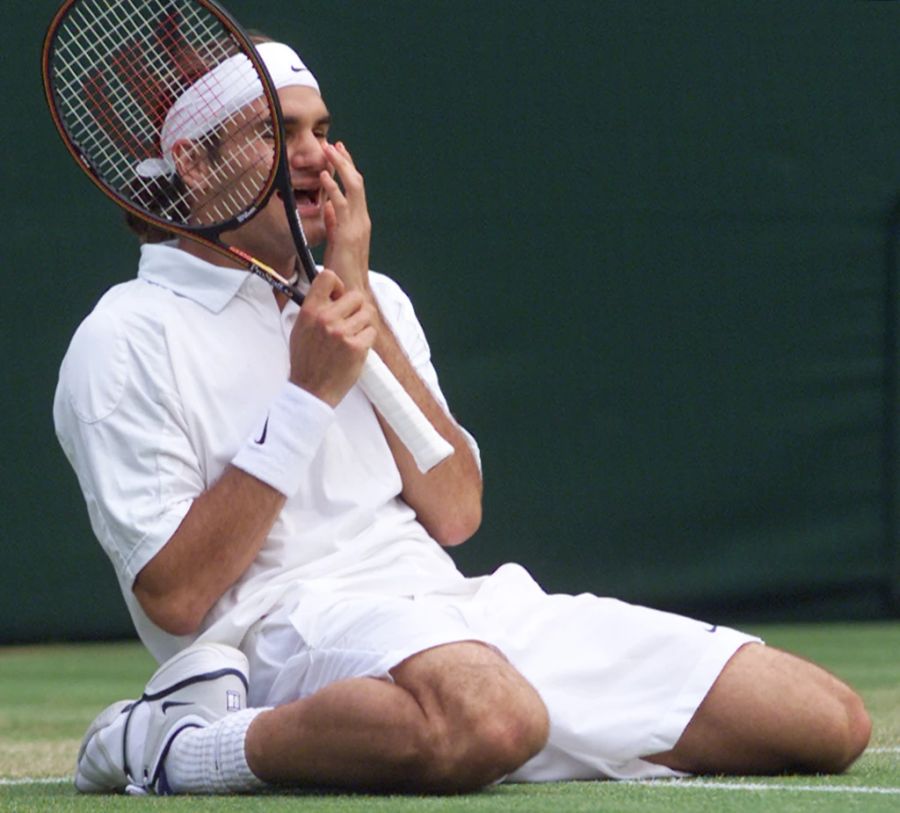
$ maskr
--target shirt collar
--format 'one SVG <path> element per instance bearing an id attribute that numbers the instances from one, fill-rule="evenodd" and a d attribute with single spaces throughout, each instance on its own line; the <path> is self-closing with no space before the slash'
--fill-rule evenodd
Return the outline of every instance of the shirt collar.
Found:
<path id="1" fill-rule="evenodd" d="M 249 279 L 255 277 L 247 271 L 208 263 L 178 248 L 174 242 L 147 244 L 142 245 L 137 277 L 146 281 L 166 288 L 181 296 L 191 299 L 215 314 L 221 312 Z"/>

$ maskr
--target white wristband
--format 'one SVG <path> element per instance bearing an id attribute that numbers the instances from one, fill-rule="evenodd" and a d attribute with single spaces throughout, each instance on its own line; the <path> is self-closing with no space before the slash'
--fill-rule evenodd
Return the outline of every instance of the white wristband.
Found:
<path id="1" fill-rule="evenodd" d="M 309 464 L 317 452 L 334 417 L 334 410 L 322 401 L 294 384 L 287 381 L 270 405 L 256 432 L 250 437 L 232 460 L 232 464 L 262 481 L 289 497 L 297 491 Z"/>

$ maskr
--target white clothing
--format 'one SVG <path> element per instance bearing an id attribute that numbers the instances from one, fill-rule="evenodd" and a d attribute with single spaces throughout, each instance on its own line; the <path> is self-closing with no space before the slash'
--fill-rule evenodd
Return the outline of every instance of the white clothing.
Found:
<path id="1" fill-rule="evenodd" d="M 249 705 L 278 705 L 307 696 L 337 680 L 353 677 L 390 678 L 389 670 L 413 654 L 443 643 L 473 640 L 483 641 L 498 649 L 537 690 L 548 708 L 551 727 L 547 747 L 508 777 L 508 781 L 525 782 L 604 778 L 627 779 L 670 777 L 682 774 L 640 758 L 671 749 L 727 661 L 741 645 L 758 640 L 737 631 L 591 594 L 548 596 L 520 565 L 506 563 L 490 576 L 460 580 L 454 589 L 420 592 L 410 598 L 348 593 L 335 594 L 314 584 L 297 589 L 287 602 L 253 627 L 242 645 L 250 665 Z"/>
<path id="2" fill-rule="evenodd" d="M 508 564 L 489 577 L 466 579 L 400 498 L 401 478 L 371 405 L 355 387 L 334 410 L 305 393 L 306 414 L 298 430 L 307 434 L 309 453 L 299 488 L 288 500 L 254 563 L 207 615 L 199 638 L 241 647 L 250 659 L 251 704 L 279 703 L 307 695 L 338 679 L 361 676 L 389 679 L 389 670 L 412 654 L 443 643 L 478 639 L 496 647 L 534 684 L 549 707 L 552 728 L 548 747 L 511 777 L 523 781 L 572 778 L 670 776 L 673 772 L 639 758 L 671 748 L 729 657 L 752 637 L 596 596 L 547 596 L 520 567 Z M 249 438 L 260 435 L 269 406 L 289 375 L 288 340 L 299 309 L 291 302 L 280 312 L 268 285 L 254 275 L 202 262 L 170 245 L 148 245 L 142 251 L 138 279 L 112 288 L 77 330 L 63 363 L 53 407 L 58 437 L 79 478 L 94 531 L 111 560 L 140 638 L 161 662 L 190 642 L 165 633 L 146 617 L 132 593 L 134 579 L 174 533 L 194 499 L 213 484 Z M 407 296 L 389 278 L 372 273 L 371 284 L 385 316 L 419 374 L 445 407 L 426 340 Z"/>
<path id="3" fill-rule="evenodd" d="M 95 534 L 111 560 L 139 636 L 160 663 L 190 642 L 164 632 L 147 618 L 131 591 L 136 576 L 172 536 L 196 497 L 213 484 L 246 441 L 260 434 L 269 404 L 289 376 L 288 340 L 299 309 L 292 301 L 279 311 L 270 286 L 253 274 L 206 263 L 170 245 L 144 245 L 137 279 L 112 287 L 78 328 L 63 362 L 53 409 L 58 438 L 78 477 Z M 414 512 L 400 499 L 401 478 L 370 403 L 355 387 L 334 411 L 309 394 L 309 413 L 301 428 L 320 445 L 298 492 L 290 497 L 253 565 L 208 613 L 203 630 L 215 626 L 219 642 L 237 645 L 248 628 L 300 580 L 327 578 L 337 583 L 399 595 L 461 578 L 451 559 L 416 520 Z M 370 280 L 382 311 L 421 377 L 444 405 L 424 334 L 404 293 L 389 278 L 373 273 Z"/>

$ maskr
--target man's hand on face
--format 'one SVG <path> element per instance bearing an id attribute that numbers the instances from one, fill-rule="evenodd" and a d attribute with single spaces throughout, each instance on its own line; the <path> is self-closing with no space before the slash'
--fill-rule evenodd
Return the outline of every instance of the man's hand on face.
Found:
<path id="1" fill-rule="evenodd" d="M 343 143 L 338 141 L 337 145 L 325 144 L 324 148 L 327 160 L 333 166 L 340 184 L 329 172 L 322 172 L 320 178 L 328 199 L 324 209 L 327 244 L 324 255 L 324 266 L 335 271 L 348 289 L 368 292 L 368 272 L 371 226 L 365 194 L 364 180 Z"/>

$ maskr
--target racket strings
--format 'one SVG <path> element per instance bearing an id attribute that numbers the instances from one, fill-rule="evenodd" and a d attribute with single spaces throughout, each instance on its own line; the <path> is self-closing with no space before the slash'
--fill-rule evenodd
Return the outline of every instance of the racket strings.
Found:
<path id="1" fill-rule="evenodd" d="M 252 205 L 267 182 L 274 166 L 273 131 L 267 107 L 261 104 L 260 108 L 242 111 L 230 117 L 215 133 L 216 147 L 207 151 L 207 157 L 200 160 L 205 183 L 212 192 L 210 196 L 201 200 L 195 207 L 193 215 L 198 225 L 208 225 L 229 220 Z M 188 165 L 189 172 L 196 167 Z"/>
<path id="2" fill-rule="evenodd" d="M 197 53 L 192 76 L 186 69 L 189 63 L 187 58 L 178 56 L 179 51 L 187 53 L 187 36 L 192 32 L 197 41 L 215 42 L 217 32 L 198 25 L 203 19 L 182 14 L 176 17 L 169 3 L 165 9 L 158 3 L 136 3 L 125 0 L 113 3 L 82 3 L 74 7 L 65 27 L 58 38 L 55 58 L 59 93 L 66 99 L 76 103 L 80 93 L 89 102 L 111 108 L 100 122 L 104 129 L 128 142 L 125 125 L 131 125 L 132 131 L 144 135 L 145 151 L 139 157 L 147 157 L 154 148 L 153 143 L 163 116 L 173 100 L 201 74 L 209 69 Z M 76 121 L 91 128 L 90 108 L 73 106 Z M 140 115 L 154 108 L 155 115 L 148 117 Z M 218 60 L 214 57 L 207 61 L 211 68 Z M 134 98 L 134 93 L 142 93 L 142 98 Z"/>
<path id="3" fill-rule="evenodd" d="M 51 62 L 57 106 L 70 139 L 103 182 L 118 194 L 156 217 L 182 225 L 210 226 L 230 220 L 253 205 L 267 188 L 275 163 L 275 143 L 260 121 L 271 116 L 265 104 L 258 105 L 265 113 L 251 116 L 241 109 L 223 117 L 220 102 L 228 88 L 216 88 L 211 71 L 243 50 L 215 15 L 193 3 L 157 0 L 88 0 L 75 5 L 58 31 Z M 180 150 L 181 164 L 164 154 L 161 136 L 168 112 L 185 91 L 204 77 L 206 91 L 179 122 L 180 131 L 191 134 L 192 150 Z M 148 173 L 139 168 L 150 159 L 158 168 Z M 218 188 L 215 197 L 204 197 L 203 188 Z M 204 125 L 212 120 L 217 125 L 210 129 Z M 203 174 L 201 181 L 187 180 Z"/>

